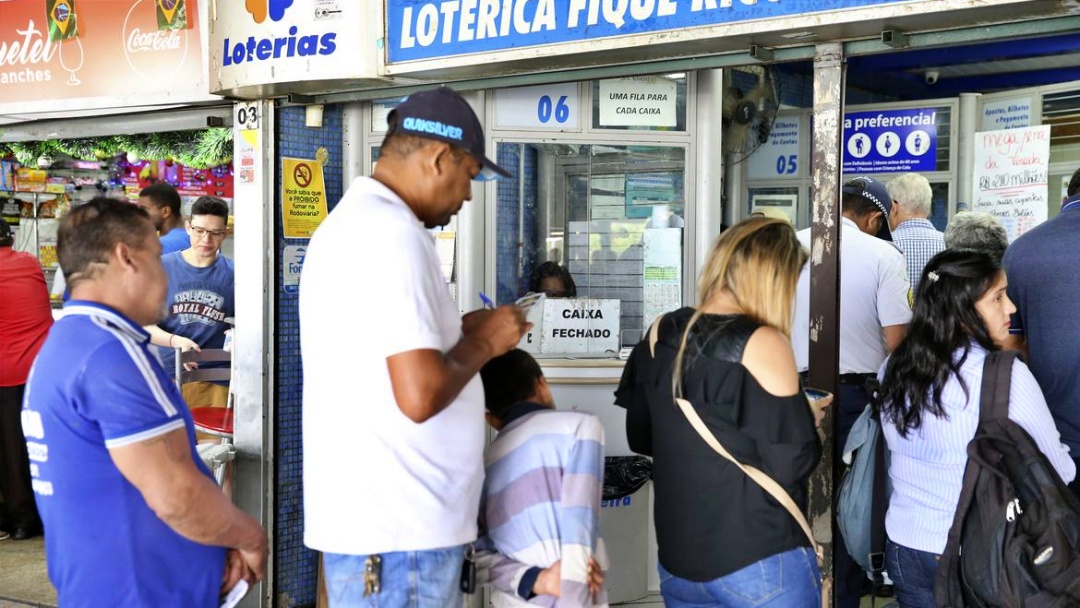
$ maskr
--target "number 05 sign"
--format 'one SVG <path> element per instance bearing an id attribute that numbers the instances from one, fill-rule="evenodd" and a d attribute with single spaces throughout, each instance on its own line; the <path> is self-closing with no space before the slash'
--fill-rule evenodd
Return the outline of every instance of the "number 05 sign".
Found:
<path id="1" fill-rule="evenodd" d="M 579 128 L 580 107 L 577 83 L 565 83 L 498 90 L 496 94 L 496 123 L 499 128 L 544 128 L 560 130 L 575 130 Z"/>

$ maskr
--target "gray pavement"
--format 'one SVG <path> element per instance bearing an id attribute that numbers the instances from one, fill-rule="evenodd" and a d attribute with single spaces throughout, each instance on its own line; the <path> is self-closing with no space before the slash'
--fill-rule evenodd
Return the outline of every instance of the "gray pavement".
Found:
<path id="1" fill-rule="evenodd" d="M 5 540 L 0 542 L 0 608 L 23 608 L 27 606 L 46 608 L 55 608 L 57 604 L 56 593 L 49 580 L 47 575 L 43 535 L 32 539 L 21 541 Z"/>

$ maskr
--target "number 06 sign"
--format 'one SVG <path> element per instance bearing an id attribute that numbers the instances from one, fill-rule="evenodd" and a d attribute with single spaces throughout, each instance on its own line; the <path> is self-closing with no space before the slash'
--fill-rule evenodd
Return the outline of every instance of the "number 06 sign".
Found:
<path id="1" fill-rule="evenodd" d="M 498 128 L 536 128 L 562 130 L 577 130 L 579 126 L 580 103 L 578 94 L 579 90 L 577 83 L 567 83 L 497 90 L 496 95 L 496 123 Z"/>

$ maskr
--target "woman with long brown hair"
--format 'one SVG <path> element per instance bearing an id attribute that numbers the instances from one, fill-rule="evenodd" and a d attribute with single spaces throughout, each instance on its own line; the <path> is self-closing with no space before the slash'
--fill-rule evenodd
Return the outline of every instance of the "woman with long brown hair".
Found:
<path id="1" fill-rule="evenodd" d="M 647 338 L 633 350 L 616 395 L 616 403 L 627 408 L 627 433 L 631 449 L 654 458 L 655 520 L 659 549 L 661 589 L 667 607 L 819 606 L 821 577 L 811 543 L 790 513 L 734 464 L 724 459 L 704 442 L 675 402 L 676 397 L 687 400 L 712 434 L 740 463 L 758 468 L 781 485 L 805 512 L 808 478 L 821 453 L 813 416 L 799 382 L 789 338 L 796 281 L 807 256 L 789 223 L 772 218 L 749 218 L 722 233 L 711 250 L 699 278 L 700 304 L 669 313 L 658 320 L 655 348 Z"/>

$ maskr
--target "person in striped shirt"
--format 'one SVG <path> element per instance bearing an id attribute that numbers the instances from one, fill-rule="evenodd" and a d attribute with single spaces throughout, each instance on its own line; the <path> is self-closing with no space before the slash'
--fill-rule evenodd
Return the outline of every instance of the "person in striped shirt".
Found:
<path id="1" fill-rule="evenodd" d="M 901 608 L 934 608 L 934 581 L 962 489 L 968 446 L 979 422 L 982 370 L 988 352 L 999 349 L 1009 336 L 1010 316 L 1017 309 L 1008 298 L 1006 273 L 988 253 L 966 250 L 946 250 L 933 257 L 927 265 L 915 297 L 914 316 L 907 336 L 880 370 L 883 433 L 890 451 L 889 477 L 893 485 L 885 521 L 888 538 L 885 561 L 889 576 L 894 582 Z M 1058 431 L 1039 386 L 1027 365 L 1018 359 L 1013 365 L 1008 417 L 1026 430 L 1066 484 L 1074 479 L 1076 468 Z"/>
<path id="2" fill-rule="evenodd" d="M 485 456 L 486 474 L 480 507 L 477 563 L 480 581 L 491 584 L 494 607 L 533 605 L 564 608 L 607 606 L 606 594 L 601 587 L 607 560 L 600 535 L 599 515 L 604 463 L 604 431 L 601 421 L 591 413 L 556 411 L 554 400 L 538 363 L 526 352 L 515 349 L 488 362 L 480 371 L 485 392 L 486 420 L 499 433 Z"/>

